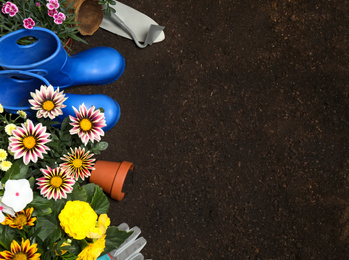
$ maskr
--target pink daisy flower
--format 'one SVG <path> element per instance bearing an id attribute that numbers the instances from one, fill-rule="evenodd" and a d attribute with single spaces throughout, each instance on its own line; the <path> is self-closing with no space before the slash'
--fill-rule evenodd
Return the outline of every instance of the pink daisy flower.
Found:
<path id="1" fill-rule="evenodd" d="M 71 147 L 71 152 L 60 158 L 65 162 L 61 164 L 60 163 L 60 167 L 64 169 L 71 177 L 77 181 L 79 177 L 83 180 L 91 175 L 90 170 L 94 170 L 93 166 L 94 164 L 95 159 L 91 159 L 91 157 L 95 154 L 89 154 L 89 151 L 85 152 L 84 148 L 78 147 L 80 148 L 75 148 L 74 151 Z"/>
<path id="2" fill-rule="evenodd" d="M 67 106 L 62 103 L 68 98 L 65 98 L 65 94 L 63 92 L 59 92 L 59 87 L 55 90 L 51 85 L 49 86 L 42 85 L 40 89 L 35 91 L 35 93 L 32 92 L 30 93 L 33 99 L 28 100 L 32 107 L 30 108 L 37 111 L 36 117 L 39 118 L 43 117 L 45 118 L 49 117 L 51 120 L 58 116 L 63 114 L 62 109 Z"/>
<path id="3" fill-rule="evenodd" d="M 47 169 L 40 169 L 44 176 L 37 179 L 37 184 L 39 189 L 42 196 L 47 198 L 48 200 L 52 198 L 55 200 L 65 198 L 67 198 L 67 194 L 72 192 L 75 181 L 69 176 L 65 170 L 59 167 L 52 169 L 47 166 Z"/>
<path id="4" fill-rule="evenodd" d="M 7 14 L 9 13 L 9 9 L 10 9 L 12 3 L 10 2 L 5 2 L 7 3 L 3 3 L 2 12 L 2 13 Z"/>
<path id="5" fill-rule="evenodd" d="M 59 4 L 58 0 L 49 0 L 47 4 L 46 5 L 49 10 L 58 9 L 60 5 Z"/>
<path id="6" fill-rule="evenodd" d="M 64 13 L 60 12 L 57 14 L 55 14 L 53 15 L 54 21 L 56 24 L 62 24 L 63 21 L 65 21 L 66 17 Z"/>
<path id="7" fill-rule="evenodd" d="M 27 165 L 30 161 L 37 162 L 38 158 L 43 159 L 43 154 L 47 154 L 46 150 L 50 150 L 45 144 L 51 141 L 51 140 L 47 138 L 51 135 L 46 132 L 46 128 L 40 123 L 34 126 L 33 122 L 31 120 L 27 120 L 26 123 L 21 125 L 23 127 L 18 127 L 12 131 L 13 136 L 9 137 L 9 150 L 14 154 L 14 158 L 17 159 L 23 157 L 23 162 Z"/>
<path id="8" fill-rule="evenodd" d="M 35 23 L 33 19 L 31 18 L 27 18 L 23 20 L 23 24 L 26 29 L 32 29 L 35 25 Z"/>
<path id="9" fill-rule="evenodd" d="M 48 14 L 51 18 L 52 17 L 59 12 L 55 9 L 51 9 L 53 10 L 48 10 Z"/>
<path id="10" fill-rule="evenodd" d="M 70 130 L 70 134 L 78 134 L 80 138 L 85 145 L 90 141 L 93 143 L 95 139 L 98 143 L 101 139 L 101 136 L 104 136 L 104 131 L 101 129 L 106 126 L 106 123 L 104 113 L 100 112 L 100 110 L 96 110 L 94 106 L 93 106 L 87 110 L 83 102 L 83 104 L 79 106 L 79 111 L 74 107 L 73 107 L 76 117 L 69 115 L 71 121 L 70 125 L 74 127 Z"/>
<path id="11" fill-rule="evenodd" d="M 11 17 L 15 16 L 18 11 L 18 9 L 16 5 L 10 2 L 6 2 L 6 4 L 3 4 L 2 12 L 5 14 L 9 14 Z"/>

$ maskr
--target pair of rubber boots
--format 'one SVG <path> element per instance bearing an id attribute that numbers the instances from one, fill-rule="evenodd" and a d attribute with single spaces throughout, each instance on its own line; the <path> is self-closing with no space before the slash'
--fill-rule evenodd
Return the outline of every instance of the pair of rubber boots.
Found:
<path id="1" fill-rule="evenodd" d="M 28 101 L 31 97 L 29 92 L 34 92 L 42 85 L 51 85 L 55 88 L 64 89 L 68 87 L 80 85 L 101 85 L 108 84 L 118 79 L 124 71 L 125 65 L 125 61 L 121 54 L 114 49 L 109 47 L 95 47 L 70 56 L 67 53 L 57 35 L 51 31 L 44 28 L 35 27 L 32 29 L 23 29 L 12 32 L 0 38 L 0 66 L 5 70 L 0 70 L 0 103 L 8 113 L 15 113 L 19 110 L 25 111 L 29 117 L 35 117 L 35 111 L 30 110 L 30 105 Z M 116 123 L 120 116 L 120 108 L 117 102 L 108 96 L 100 94 L 83 95 L 64 93 L 68 99 L 63 103 L 67 106 L 62 110 L 64 114 L 54 120 L 62 121 L 66 116 L 71 115 L 76 116 L 72 107 L 78 108 L 83 102 L 87 108 L 93 106 L 96 108 L 103 108 L 107 126 L 102 129 L 105 131 L 110 130 Z M 22 45 L 21 40 L 35 39 L 30 44 Z"/>

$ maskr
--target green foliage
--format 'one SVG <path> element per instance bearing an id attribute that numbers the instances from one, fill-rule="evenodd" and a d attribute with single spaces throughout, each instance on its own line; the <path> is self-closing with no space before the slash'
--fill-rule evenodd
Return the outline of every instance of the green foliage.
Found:
<path id="1" fill-rule="evenodd" d="M 58 37 L 64 42 L 71 38 L 78 41 L 85 42 L 78 35 L 79 32 L 77 23 L 74 21 L 75 15 L 74 10 L 71 2 L 69 5 L 69 1 L 65 0 L 59 0 L 59 7 L 57 11 L 65 14 L 66 18 L 61 24 L 57 24 L 54 22 L 54 18 L 48 15 L 47 0 L 28 0 L 24 1 L 20 0 L 11 0 L 10 2 L 16 5 L 19 11 L 12 17 L 8 14 L 0 13 L 0 37 L 10 32 L 24 28 L 23 20 L 30 17 L 34 20 L 35 26 L 49 29 L 50 30 L 57 34 Z M 21 44 L 25 45 L 31 43 L 36 40 L 27 39 L 22 39 Z M 0 0 L 1 3 L 5 3 L 8 1 Z"/>
<path id="2" fill-rule="evenodd" d="M 130 232 L 128 232 L 120 230 L 116 227 L 109 227 L 107 231 L 106 242 L 105 247 L 104 254 L 109 252 L 114 249 L 119 247 L 132 233 L 132 231 Z"/>
<path id="3" fill-rule="evenodd" d="M 75 182 L 72 192 L 68 194 L 66 198 L 55 200 L 54 199 L 48 200 L 42 196 L 37 188 L 36 179 L 42 176 L 41 169 L 47 167 L 54 168 L 59 166 L 62 161 L 61 157 L 69 152 L 76 147 L 80 147 L 84 148 L 91 153 L 97 154 L 107 149 L 108 143 L 102 141 L 93 143 L 89 142 L 85 147 L 77 135 L 71 135 L 69 131 L 72 129 L 68 116 L 61 123 L 43 119 L 37 119 L 42 125 L 46 127 L 46 132 L 50 133 L 50 137 L 51 141 L 46 144 L 50 149 L 44 156 L 35 163 L 30 161 L 27 165 L 24 164 L 22 158 L 16 159 L 9 153 L 6 159 L 12 162 L 12 166 L 6 171 L 0 170 L 0 177 L 2 185 L 8 180 L 27 179 L 33 191 L 33 200 L 26 206 L 34 208 L 32 216 L 36 218 L 34 226 L 25 226 L 22 230 L 3 225 L 0 225 L 0 252 L 6 250 L 10 250 L 11 242 L 14 240 L 20 243 L 22 239 L 30 239 L 31 244 L 36 243 L 39 251 L 41 255 L 40 259 L 46 260 L 53 259 L 74 260 L 81 251 L 89 243 L 93 243 L 93 240 L 87 238 L 80 240 L 76 240 L 68 236 L 62 228 L 58 216 L 68 201 L 83 201 L 89 203 L 97 215 L 103 214 L 107 214 L 110 206 L 108 198 L 100 187 L 92 183 L 87 184 L 80 181 Z M 9 136 L 5 132 L 6 125 L 11 124 L 18 126 L 24 123 L 24 118 L 16 115 L 5 113 L 0 113 L 0 148 L 6 150 L 9 145 Z M 119 230 L 113 226 L 107 228 L 105 252 L 109 252 L 119 246 L 131 233 Z M 4 191 L 0 189 L 0 197 Z"/>
<path id="4" fill-rule="evenodd" d="M 91 207 L 92 207 L 97 214 L 105 214 L 108 212 L 109 208 L 109 203 L 108 199 L 101 188 L 99 186 L 95 185 L 95 190 L 91 201 L 89 202 Z"/>

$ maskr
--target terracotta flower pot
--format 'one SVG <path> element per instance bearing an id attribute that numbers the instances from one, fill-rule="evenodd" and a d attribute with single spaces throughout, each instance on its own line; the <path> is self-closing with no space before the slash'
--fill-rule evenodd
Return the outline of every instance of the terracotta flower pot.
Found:
<path id="1" fill-rule="evenodd" d="M 121 201 L 125 194 L 121 191 L 128 172 L 130 169 L 133 170 L 133 163 L 125 161 L 121 162 L 115 162 L 99 160 L 94 165 L 95 170 L 91 171 L 91 173 L 89 181 L 100 186 L 106 193 L 110 194 L 111 198 Z"/>
<path id="2" fill-rule="evenodd" d="M 104 13 L 102 9 L 102 5 L 98 4 L 98 0 L 68 0 L 67 5 L 73 2 L 72 6 L 75 10 L 75 16 L 74 21 L 78 23 L 79 29 L 78 27 L 79 32 L 83 35 L 92 35 L 98 30 L 100 25 L 102 22 L 104 15 Z"/>
<path id="3" fill-rule="evenodd" d="M 71 38 L 67 38 L 69 39 L 65 42 L 66 46 L 63 45 L 64 49 L 68 52 L 70 51 L 69 47 L 70 49 L 72 45 L 72 39 Z"/>

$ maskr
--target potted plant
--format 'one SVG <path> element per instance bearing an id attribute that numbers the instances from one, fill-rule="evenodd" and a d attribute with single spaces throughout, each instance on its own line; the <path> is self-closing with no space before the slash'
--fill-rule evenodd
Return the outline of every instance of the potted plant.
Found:
<path id="1" fill-rule="evenodd" d="M 78 36 L 81 31 L 80 25 L 86 26 L 77 20 L 79 15 L 79 11 L 84 3 L 86 1 L 86 7 L 83 8 L 85 13 L 89 16 L 84 18 L 89 21 L 93 21 L 95 30 L 97 30 L 105 12 L 110 14 L 111 11 L 115 11 L 109 4 L 113 0 L 105 0 L 89 2 L 85 0 L 8 0 L 10 1 L 0 0 L 2 4 L 0 15 L 0 37 L 10 32 L 25 28 L 31 30 L 34 26 L 48 29 L 54 32 L 61 40 L 64 46 L 70 45 L 71 39 L 86 43 L 86 42 Z M 30 43 L 34 40 L 32 39 L 25 39 Z M 80 16 L 79 20 L 83 19 L 83 15 Z M 93 20 L 94 15 L 98 21 Z M 106 10 L 101 10 L 103 5 Z M 87 34 L 83 33 L 83 35 L 90 35 L 92 34 Z M 22 44 L 26 44 L 25 40 Z M 85 31 L 89 30 L 87 27 Z"/>
<path id="2" fill-rule="evenodd" d="M 0 259 L 15 259 L 20 256 L 24 259 L 94 259 L 113 250 L 125 241 L 132 233 L 120 230 L 115 226 L 111 226 L 110 220 L 108 216 L 109 202 L 107 197 L 98 185 L 86 182 L 94 168 L 95 155 L 106 149 L 108 144 L 100 140 L 104 133 L 105 119 L 102 111 L 94 107 L 86 108 L 83 103 L 78 108 L 74 108 L 75 116 L 66 117 L 61 124 L 53 120 L 55 117 L 62 114 L 66 98 L 64 93 L 50 86 L 41 86 L 40 90 L 31 93 L 30 105 L 36 113 L 36 121 L 28 120 L 25 111 L 19 111 L 15 114 L 5 113 L 0 104 L 0 231 L 2 235 L 0 241 Z"/>
<path id="3" fill-rule="evenodd" d="M 69 44 L 69 39 L 85 42 L 78 36 L 78 27 L 74 20 L 75 14 L 71 4 L 67 4 L 67 0 L 52 0 L 48 1 L 44 0 L 28 0 L 24 1 L 18 0 L 12 0 L 8 1 L 0 0 L 2 3 L 2 8 L 0 14 L 0 37 L 8 33 L 24 28 L 31 29 L 35 26 L 49 29 L 55 33 L 61 40 L 64 45 Z M 26 40 L 31 41 L 31 38 Z M 25 45 L 25 42 L 21 43 Z"/>

